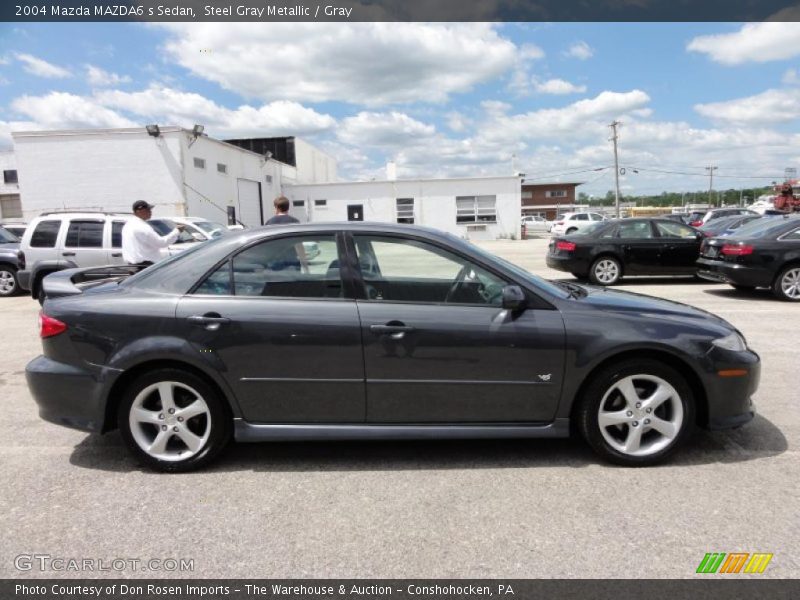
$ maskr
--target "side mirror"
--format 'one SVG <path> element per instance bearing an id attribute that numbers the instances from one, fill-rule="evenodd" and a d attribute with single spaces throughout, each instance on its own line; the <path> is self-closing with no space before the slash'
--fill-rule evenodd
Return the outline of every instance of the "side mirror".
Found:
<path id="1" fill-rule="evenodd" d="M 522 310 L 526 307 L 527 301 L 526 295 L 520 287 L 516 285 L 506 285 L 502 291 L 502 308 L 514 311 Z"/>

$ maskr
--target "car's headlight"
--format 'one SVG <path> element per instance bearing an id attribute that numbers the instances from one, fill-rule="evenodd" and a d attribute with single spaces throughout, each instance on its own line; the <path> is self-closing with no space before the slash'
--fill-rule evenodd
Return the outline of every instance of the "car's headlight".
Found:
<path id="1" fill-rule="evenodd" d="M 713 344 L 718 347 L 731 351 L 743 351 L 747 349 L 746 341 L 742 336 L 734 332 L 727 336 L 713 340 Z"/>

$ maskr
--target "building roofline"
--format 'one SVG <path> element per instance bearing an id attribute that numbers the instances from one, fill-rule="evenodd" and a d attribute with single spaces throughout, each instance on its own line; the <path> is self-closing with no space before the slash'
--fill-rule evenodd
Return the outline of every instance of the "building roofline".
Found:
<path id="1" fill-rule="evenodd" d="M 522 185 L 525 186 L 539 186 L 560 185 L 576 185 L 576 186 L 584 184 L 586 182 L 574 182 L 554 181 L 552 182 L 539 182 L 533 183 L 523 182 Z"/>
<path id="2" fill-rule="evenodd" d="M 284 183 L 288 187 L 302 187 L 355 185 L 381 184 L 408 183 L 443 182 L 458 180 L 496 180 L 519 179 L 519 176 L 508 175 L 510 176 L 492 176 L 470 177 L 432 178 L 398 179 L 393 180 L 387 179 L 364 181 L 342 181 L 323 183 L 295 184 Z"/>

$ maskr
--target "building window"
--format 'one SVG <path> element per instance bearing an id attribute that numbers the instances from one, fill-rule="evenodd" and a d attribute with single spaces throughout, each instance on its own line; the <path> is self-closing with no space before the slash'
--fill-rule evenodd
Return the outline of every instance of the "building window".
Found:
<path id="1" fill-rule="evenodd" d="M 487 196 L 466 196 L 456 197 L 456 223 L 464 223 L 496 222 L 496 195 Z"/>
<path id="2" fill-rule="evenodd" d="M 315 208 L 316 207 L 325 207 L 327 204 L 327 200 L 323 199 L 318 199 L 314 201 Z"/>
<path id="3" fill-rule="evenodd" d="M 545 196 L 548 198 L 562 198 L 567 197 L 567 191 L 565 190 L 548 190 L 550 191 L 546 191 Z"/>
<path id="4" fill-rule="evenodd" d="M 265 176 L 265 180 L 267 184 L 272 184 L 273 178 L 273 176 L 268 174 L 268 175 Z"/>
<path id="5" fill-rule="evenodd" d="M 4 218 L 22 218 L 23 214 L 21 205 L 20 196 L 16 194 L 12 195 L 0 196 L 0 215 Z"/>
<path id="6" fill-rule="evenodd" d="M 18 175 L 17 170 L 3 170 L 4 183 L 9 184 L 18 184 Z"/>
<path id="7" fill-rule="evenodd" d="M 217 171 L 222 174 L 227 174 L 227 165 L 221 163 L 217 163 Z"/>
<path id="8" fill-rule="evenodd" d="M 533 195 L 532 191 L 528 190 L 521 192 L 521 198 L 524 199 L 532 199 Z"/>
<path id="9" fill-rule="evenodd" d="M 396 203 L 397 223 L 414 224 L 414 198 L 396 198 Z"/>
<path id="10" fill-rule="evenodd" d="M 205 159 L 195 157 L 193 160 L 194 167 L 200 169 L 205 169 L 206 167 L 206 163 Z"/>

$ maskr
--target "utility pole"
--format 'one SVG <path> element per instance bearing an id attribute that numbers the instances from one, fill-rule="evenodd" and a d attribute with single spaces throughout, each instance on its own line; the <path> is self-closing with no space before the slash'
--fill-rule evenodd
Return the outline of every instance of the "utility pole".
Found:
<path id="1" fill-rule="evenodd" d="M 618 127 L 621 127 L 622 123 L 616 120 L 615 120 L 609 125 L 612 129 L 613 133 L 611 140 L 613 141 L 614 155 L 615 181 L 615 206 L 616 218 L 620 219 L 620 201 L 619 178 L 618 149 Z"/>
<path id="2" fill-rule="evenodd" d="M 709 184 L 709 191 L 708 195 L 709 205 L 712 206 L 713 204 L 712 198 L 713 182 L 713 172 L 718 169 L 718 166 L 708 166 L 704 169 L 709 172 L 710 181 Z"/>

